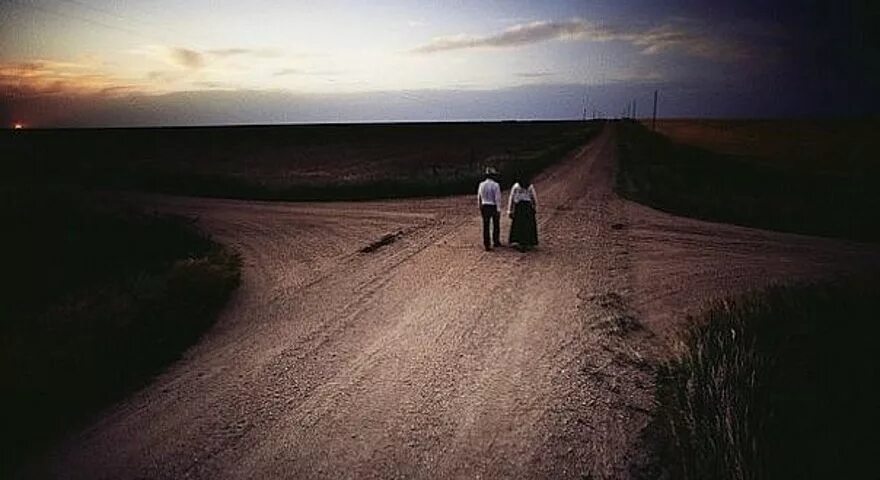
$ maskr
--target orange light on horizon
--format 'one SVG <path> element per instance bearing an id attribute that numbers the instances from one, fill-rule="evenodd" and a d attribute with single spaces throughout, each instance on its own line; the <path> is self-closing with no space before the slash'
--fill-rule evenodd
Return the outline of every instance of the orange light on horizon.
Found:
<path id="1" fill-rule="evenodd" d="M 25 128 L 24 127 L 24 125 L 20 123 L 15 123 L 13 127 L 13 129 L 17 130 Z"/>

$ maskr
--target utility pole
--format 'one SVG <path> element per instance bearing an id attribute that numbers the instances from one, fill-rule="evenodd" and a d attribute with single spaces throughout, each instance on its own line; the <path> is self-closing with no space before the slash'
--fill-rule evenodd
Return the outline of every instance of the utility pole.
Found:
<path id="1" fill-rule="evenodd" d="M 637 101 L 635 98 L 633 101 L 633 119 L 636 119 L 637 117 Z"/>
<path id="2" fill-rule="evenodd" d="M 583 101 L 583 105 L 582 120 L 585 121 L 587 120 L 587 103 L 588 103 L 586 94 L 584 94 Z"/>
<path id="3" fill-rule="evenodd" d="M 658 104 L 658 90 L 655 90 L 654 94 L 653 107 L 652 131 L 656 131 L 657 106 Z"/>

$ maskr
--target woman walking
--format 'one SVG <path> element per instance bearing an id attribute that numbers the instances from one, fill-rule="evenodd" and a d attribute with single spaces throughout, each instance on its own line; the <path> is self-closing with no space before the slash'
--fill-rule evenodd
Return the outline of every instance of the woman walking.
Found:
<path id="1" fill-rule="evenodd" d="M 535 189 L 526 175 L 521 175 L 518 182 L 514 184 L 511 189 L 508 206 L 508 214 L 512 220 L 509 238 L 509 244 L 516 244 L 518 249 L 522 251 L 530 249 L 538 244 L 536 220 L 536 213 L 537 201 Z"/>

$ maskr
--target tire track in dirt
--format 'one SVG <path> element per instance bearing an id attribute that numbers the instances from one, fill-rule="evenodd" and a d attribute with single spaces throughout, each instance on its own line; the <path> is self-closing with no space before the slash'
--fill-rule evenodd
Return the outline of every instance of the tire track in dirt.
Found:
<path id="1" fill-rule="evenodd" d="M 201 227 L 242 251 L 245 261 L 243 284 L 213 329 L 154 383 L 101 415 L 89 428 L 70 437 L 45 463 L 30 470 L 34 477 L 83 478 L 316 478 L 461 477 L 626 478 L 640 459 L 636 439 L 651 414 L 653 368 L 689 314 L 724 288 L 736 291 L 777 279 L 821 277 L 879 263 L 877 248 L 678 218 L 618 199 L 612 189 L 616 150 L 613 127 L 537 179 L 541 248 L 523 255 L 508 248 L 482 252 L 478 212 L 471 197 L 328 204 L 294 204 L 158 197 L 149 200 L 162 210 L 198 216 Z M 406 233 L 368 254 L 358 251 L 389 234 Z"/>

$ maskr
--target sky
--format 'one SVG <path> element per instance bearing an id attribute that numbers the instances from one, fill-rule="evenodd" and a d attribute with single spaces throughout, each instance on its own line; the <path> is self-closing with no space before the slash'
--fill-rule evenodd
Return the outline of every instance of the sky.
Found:
<path id="1" fill-rule="evenodd" d="M 660 117 L 755 117 L 876 115 L 880 108 L 873 95 L 880 85 L 880 53 L 876 31 L 877 9 L 870 1 L 596 0 L 495 1 L 335 0 L 187 0 L 0 0 L 0 125 L 38 127 L 129 126 L 331 122 L 563 119 L 622 115 L 634 103 L 636 116 L 649 116 L 655 90 L 659 91 Z"/>

